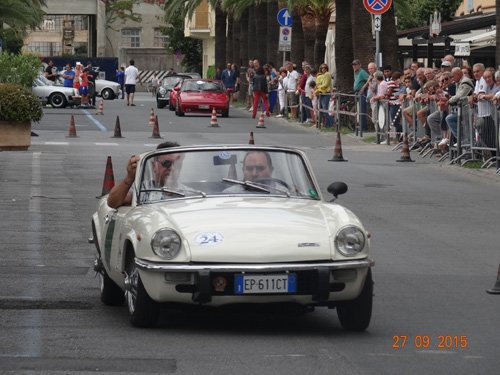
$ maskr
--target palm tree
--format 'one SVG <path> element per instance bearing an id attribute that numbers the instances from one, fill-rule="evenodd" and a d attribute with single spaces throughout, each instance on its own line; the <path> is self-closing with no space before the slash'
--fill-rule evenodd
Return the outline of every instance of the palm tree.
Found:
<path id="1" fill-rule="evenodd" d="M 46 0 L 2 0 L 0 3 L 0 30 L 5 22 L 9 27 L 21 30 L 27 27 L 31 27 L 34 28 L 40 25 L 40 24 L 43 19 L 44 11 L 41 9 L 46 6 Z"/>
<path id="2" fill-rule="evenodd" d="M 335 59 L 336 71 L 335 84 L 338 91 L 343 92 L 347 92 L 352 91 L 353 75 L 353 71 L 350 63 L 353 59 L 353 42 L 351 37 L 353 26 L 351 23 L 351 0 L 336 0 L 336 12 L 335 49 Z"/>

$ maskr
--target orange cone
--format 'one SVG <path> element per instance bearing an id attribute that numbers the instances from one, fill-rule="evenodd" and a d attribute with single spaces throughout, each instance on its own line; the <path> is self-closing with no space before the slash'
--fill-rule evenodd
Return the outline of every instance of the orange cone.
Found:
<path id="1" fill-rule="evenodd" d="M 334 149 L 334 153 L 333 157 L 328 161 L 339 161 L 341 162 L 348 161 L 343 158 L 342 151 L 341 140 L 340 133 L 341 132 L 337 131 L 337 135 L 336 142 Z"/>
<path id="2" fill-rule="evenodd" d="M 249 144 L 253 144 L 251 145 L 255 144 L 254 140 L 254 136 L 253 132 L 250 132 L 250 135 Z"/>
<path id="3" fill-rule="evenodd" d="M 499 267 L 497 275 L 497 279 L 495 284 L 492 289 L 487 290 L 487 293 L 492 294 L 500 294 L 500 264 Z"/>
<path id="4" fill-rule="evenodd" d="M 114 178 L 111 156 L 107 156 L 107 160 L 105 172 L 102 189 L 101 197 L 109 193 L 114 186 L 115 185 Z"/>
<path id="5" fill-rule="evenodd" d="M 266 128 L 265 124 L 264 123 L 264 112 L 261 112 L 259 116 L 259 118 L 258 123 L 256 127 L 259 128 Z"/>
<path id="6" fill-rule="evenodd" d="M 217 120 L 217 114 L 215 108 L 213 108 L 211 116 L 210 125 L 210 127 L 219 127 Z"/>
<path id="7" fill-rule="evenodd" d="M 99 115 L 104 115 L 104 101 L 105 100 L 101 99 L 98 107 L 98 111 L 96 113 L 97 115 L 101 114 Z"/>
<path id="8" fill-rule="evenodd" d="M 398 162 L 415 162 L 411 159 L 410 152 L 407 134 L 404 134 L 403 139 L 403 143 L 401 152 L 401 156 L 399 160 L 396 161 Z"/>
<path id="9" fill-rule="evenodd" d="M 158 122 L 158 118 L 159 117 L 155 116 L 154 121 L 154 123 L 152 135 L 150 138 L 163 138 L 160 135 Z"/>
<path id="10" fill-rule="evenodd" d="M 117 114 L 116 121 L 114 131 L 114 136 L 111 138 L 123 138 L 121 132 L 120 120 L 118 115 Z"/>
<path id="11" fill-rule="evenodd" d="M 154 126 L 155 124 L 155 116 L 153 108 L 151 108 L 150 116 L 149 119 L 148 126 Z"/>
<path id="12" fill-rule="evenodd" d="M 75 124 L 74 117 L 75 116 L 71 115 L 69 128 L 68 132 L 68 136 L 66 137 L 77 137 L 76 129 Z"/>

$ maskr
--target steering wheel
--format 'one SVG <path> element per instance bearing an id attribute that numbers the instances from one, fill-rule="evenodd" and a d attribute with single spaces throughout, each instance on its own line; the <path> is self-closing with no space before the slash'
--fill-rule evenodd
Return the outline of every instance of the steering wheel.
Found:
<path id="1" fill-rule="evenodd" d="M 284 186 L 286 189 L 290 189 L 288 184 L 284 181 L 276 178 L 270 177 L 261 177 L 263 178 L 258 178 L 252 181 L 252 182 L 259 183 L 265 185 L 270 185 L 274 183 Z"/>

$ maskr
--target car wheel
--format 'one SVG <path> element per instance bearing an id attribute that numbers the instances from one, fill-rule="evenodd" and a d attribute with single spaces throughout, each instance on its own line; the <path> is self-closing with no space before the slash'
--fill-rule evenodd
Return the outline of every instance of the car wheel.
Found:
<path id="1" fill-rule="evenodd" d="M 120 306 L 124 304 L 125 298 L 124 292 L 120 288 L 114 281 L 110 279 L 105 269 L 104 268 L 98 273 L 100 281 L 101 300 L 105 305 L 114 306 Z"/>
<path id="2" fill-rule="evenodd" d="M 340 303 L 337 307 L 337 314 L 341 324 L 344 329 L 352 331 L 364 331 L 369 325 L 371 319 L 373 296 L 373 282 L 371 272 L 369 268 L 361 294 L 355 300 Z"/>
<path id="3" fill-rule="evenodd" d="M 134 260 L 132 258 L 128 264 L 125 276 L 125 288 L 126 286 L 125 296 L 130 316 L 130 321 L 133 326 L 143 328 L 151 327 L 155 326 L 159 315 L 159 304 L 152 300 L 147 293 L 144 287 Z"/>
<path id="4" fill-rule="evenodd" d="M 222 112 L 222 117 L 227 118 L 229 115 L 229 108 L 228 108 Z"/>
<path id="5" fill-rule="evenodd" d="M 61 93 L 55 93 L 51 94 L 48 100 L 48 104 L 55 108 L 63 108 L 67 106 L 67 101 L 65 96 Z"/>
<path id="6" fill-rule="evenodd" d="M 165 106 L 165 104 L 159 101 L 157 101 L 157 108 L 160 109 L 164 108 Z"/>
<path id="7" fill-rule="evenodd" d="M 105 100 L 113 100 L 115 96 L 115 94 L 112 89 L 106 88 L 101 93 L 101 97 Z"/>
<path id="8" fill-rule="evenodd" d="M 171 104 L 173 103 L 169 102 L 169 109 L 170 111 L 174 111 L 175 109 L 175 107 Z"/>

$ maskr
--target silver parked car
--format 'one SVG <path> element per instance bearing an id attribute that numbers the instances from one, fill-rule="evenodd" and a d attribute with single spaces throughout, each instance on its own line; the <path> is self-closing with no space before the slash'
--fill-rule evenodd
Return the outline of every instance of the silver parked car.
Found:
<path id="1" fill-rule="evenodd" d="M 95 84 L 96 82 L 96 95 L 101 97 L 105 100 L 112 100 L 119 97 L 120 93 L 120 86 L 117 82 L 101 79 L 96 79 Z"/>
<path id="2" fill-rule="evenodd" d="M 77 89 L 55 85 L 54 83 L 46 78 L 42 75 L 40 75 L 32 82 L 32 93 L 37 96 L 43 105 L 48 104 L 55 108 L 63 108 L 69 105 L 69 106 L 80 105 L 81 101 L 81 97 Z"/>

